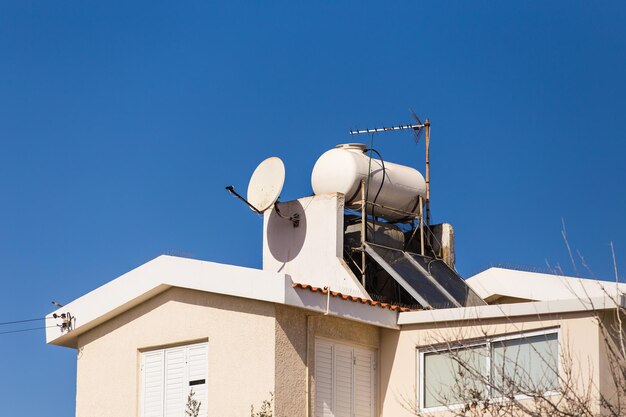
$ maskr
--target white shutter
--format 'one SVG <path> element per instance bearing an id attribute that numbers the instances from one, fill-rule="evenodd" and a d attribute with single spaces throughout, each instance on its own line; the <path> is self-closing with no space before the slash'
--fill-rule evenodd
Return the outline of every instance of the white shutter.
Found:
<path id="1" fill-rule="evenodd" d="M 333 417 L 332 408 L 333 386 L 332 382 L 333 378 L 332 366 L 333 360 L 333 349 L 330 343 L 323 341 L 317 341 L 315 349 L 315 417 Z"/>
<path id="2" fill-rule="evenodd" d="M 335 417 L 352 417 L 353 380 L 353 353 L 351 348 L 346 346 L 337 344 L 334 350 L 334 379 L 335 383 L 334 414 Z"/>
<path id="3" fill-rule="evenodd" d="M 195 394 L 194 398 L 201 403 L 199 416 L 207 417 L 207 400 L 208 346 L 206 342 L 197 344 L 146 352 L 142 354 L 142 417 L 185 417 L 188 396 L 192 388 Z"/>
<path id="4" fill-rule="evenodd" d="M 354 351 L 355 362 L 354 377 L 354 417 L 375 417 L 376 380 L 375 377 L 375 357 L 374 352 L 367 350 L 355 348 Z"/>
<path id="5" fill-rule="evenodd" d="M 376 351 L 324 340 L 316 340 L 315 351 L 315 417 L 376 417 Z"/>
<path id="6" fill-rule="evenodd" d="M 147 352 L 142 355 L 143 392 L 142 413 L 142 417 L 163 417 L 164 372 L 164 350 Z"/>
<path id="7" fill-rule="evenodd" d="M 187 390 L 186 367 L 186 351 L 185 347 L 179 347 L 165 350 L 165 407 L 164 417 L 185 417 L 185 411 Z"/>
<path id="8" fill-rule="evenodd" d="M 188 347 L 187 354 L 187 379 L 188 381 L 186 394 L 187 396 L 192 389 L 195 394 L 193 398 L 201 403 L 199 416 L 203 417 L 207 416 L 207 388 L 208 350 L 208 343 L 201 343 L 203 344 L 192 345 Z M 185 406 L 186 404 L 186 396 L 185 398 Z"/>

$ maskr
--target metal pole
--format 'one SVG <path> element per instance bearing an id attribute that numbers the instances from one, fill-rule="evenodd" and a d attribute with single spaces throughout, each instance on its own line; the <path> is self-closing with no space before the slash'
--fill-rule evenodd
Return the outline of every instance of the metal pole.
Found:
<path id="1" fill-rule="evenodd" d="M 361 279 L 364 289 L 366 284 L 366 270 L 365 272 L 366 265 L 366 255 L 365 251 L 366 233 L 366 223 L 367 219 L 366 214 L 366 205 L 365 178 L 361 182 L 361 199 L 362 203 L 361 212 L 362 219 L 361 220 L 361 248 L 362 250 Z"/>
<path id="2" fill-rule="evenodd" d="M 424 238 L 424 221 L 423 204 L 423 200 L 422 196 L 419 196 L 419 203 L 420 225 L 420 235 L 421 251 L 421 255 L 424 256 L 425 255 Z"/>
<path id="3" fill-rule="evenodd" d="M 425 132 L 425 162 L 426 166 L 425 171 L 426 179 L 425 177 L 426 185 L 426 225 L 430 227 L 430 156 L 429 152 L 430 140 L 430 124 L 429 119 L 426 119 L 424 124 Z"/>

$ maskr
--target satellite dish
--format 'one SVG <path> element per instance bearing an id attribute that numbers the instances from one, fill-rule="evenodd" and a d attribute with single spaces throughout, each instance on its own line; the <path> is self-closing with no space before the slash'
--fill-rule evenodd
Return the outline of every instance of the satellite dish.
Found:
<path id="1" fill-rule="evenodd" d="M 281 159 L 277 157 L 270 157 L 261 162 L 255 170 L 249 182 L 247 193 L 247 201 L 261 213 L 272 207 L 279 197 L 283 187 L 285 179 L 285 168 Z"/>

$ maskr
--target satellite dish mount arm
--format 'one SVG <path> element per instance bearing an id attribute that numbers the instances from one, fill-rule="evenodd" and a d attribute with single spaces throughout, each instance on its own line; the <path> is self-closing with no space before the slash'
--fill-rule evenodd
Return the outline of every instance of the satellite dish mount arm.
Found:
<path id="1" fill-rule="evenodd" d="M 279 217 L 292 222 L 293 227 L 298 227 L 300 221 L 298 212 L 290 216 L 287 216 L 281 213 L 278 205 L 279 203 L 277 200 L 274 204 L 274 209 L 276 213 Z M 234 196 L 243 202 L 251 208 L 255 212 L 259 214 L 263 214 L 263 212 L 258 209 L 253 205 L 245 198 L 235 191 L 234 187 L 231 185 L 224 188 Z"/>
<path id="2" fill-rule="evenodd" d="M 224 188 L 231 193 L 234 196 L 242 201 L 247 205 L 255 212 L 258 214 L 263 214 L 263 212 L 259 210 L 254 206 L 246 199 L 238 193 L 237 193 L 232 185 L 228 186 Z"/>

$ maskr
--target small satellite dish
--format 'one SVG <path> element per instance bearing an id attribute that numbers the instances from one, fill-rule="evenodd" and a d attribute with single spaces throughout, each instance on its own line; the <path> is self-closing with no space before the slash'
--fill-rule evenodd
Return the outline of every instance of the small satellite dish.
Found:
<path id="1" fill-rule="evenodd" d="M 285 179 L 285 168 L 281 159 L 277 157 L 270 157 L 261 162 L 255 170 L 249 182 L 247 193 L 247 201 L 261 213 L 272 207 L 279 197 L 283 187 Z"/>

